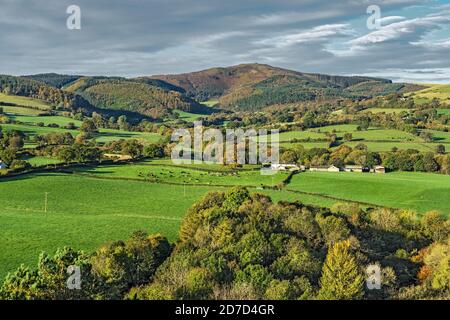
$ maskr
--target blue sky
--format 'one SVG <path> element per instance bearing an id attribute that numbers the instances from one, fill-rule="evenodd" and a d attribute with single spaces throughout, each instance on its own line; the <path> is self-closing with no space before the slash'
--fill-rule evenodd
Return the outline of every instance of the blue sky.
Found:
<path id="1" fill-rule="evenodd" d="M 238 0 L 124 0 L 0 0 L 0 73 L 16 75 L 49 72 L 94 75 L 140 76 L 145 75 L 188 72 L 213 67 L 258 62 L 301 71 L 348 75 L 370 75 L 390 78 L 396 81 L 450 83 L 450 1 L 422 0 Z M 81 8 L 81 30 L 67 30 L 66 25 L 66 8 L 73 3 Z M 383 22 L 379 30 L 369 30 L 366 25 L 368 15 L 366 11 L 369 5 L 379 5 Z"/>

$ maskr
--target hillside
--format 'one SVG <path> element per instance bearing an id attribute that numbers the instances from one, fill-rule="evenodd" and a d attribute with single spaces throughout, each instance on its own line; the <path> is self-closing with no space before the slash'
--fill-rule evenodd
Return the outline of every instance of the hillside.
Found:
<path id="1" fill-rule="evenodd" d="M 197 113 L 205 113 L 208 109 L 195 101 L 185 96 L 181 92 L 173 90 L 171 86 L 165 84 L 155 80 L 150 81 L 142 80 L 131 80 L 123 78 L 83 77 L 67 86 L 64 90 L 79 94 L 92 104 L 99 108 L 107 109 L 132 111 L 149 116 L 156 116 L 162 112 L 166 112 L 171 109 L 176 109 L 188 112 Z"/>
<path id="2" fill-rule="evenodd" d="M 424 103 L 431 102 L 435 98 L 440 100 L 442 104 L 450 105 L 450 85 L 434 84 L 432 85 L 426 85 L 424 89 L 413 93 L 411 95 L 417 103 Z"/>
<path id="3" fill-rule="evenodd" d="M 182 88 L 188 96 L 202 101 L 214 98 L 218 98 L 220 105 L 225 108 L 250 109 L 260 109 L 270 105 L 312 101 L 319 99 L 333 100 L 337 98 L 360 99 L 378 95 L 383 95 L 395 92 L 406 92 L 420 89 L 420 87 L 403 84 L 393 84 L 390 80 L 376 78 L 352 76 L 352 77 L 305 73 L 288 70 L 260 64 L 246 64 L 225 68 L 215 68 L 197 72 L 174 75 L 157 75 L 149 78 L 164 81 L 169 84 Z"/>
<path id="4" fill-rule="evenodd" d="M 51 86 L 58 88 L 62 88 L 67 85 L 74 81 L 78 80 L 82 76 L 74 75 L 64 75 L 53 73 L 47 73 L 43 74 L 40 74 L 24 76 L 26 78 L 28 78 L 39 81 Z"/>
<path id="5" fill-rule="evenodd" d="M 46 84 L 46 83 L 26 77 L 19 77 L 3 75 L 0 75 L 0 93 L 32 98 L 41 100 L 55 107 L 60 107 L 80 111 L 92 110 L 93 106 L 86 100 L 77 94 L 67 92 L 55 87 Z"/>

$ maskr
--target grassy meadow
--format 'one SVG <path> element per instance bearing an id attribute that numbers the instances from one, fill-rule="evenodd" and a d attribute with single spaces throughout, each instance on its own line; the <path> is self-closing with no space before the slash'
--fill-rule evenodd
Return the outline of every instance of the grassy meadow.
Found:
<path id="1" fill-rule="evenodd" d="M 2 228 L 0 239 L 0 279 L 21 263 L 34 263 L 40 251 L 53 252 L 56 248 L 66 245 L 90 251 L 102 243 L 125 238 L 135 230 L 143 229 L 151 233 L 162 233 L 172 240 L 176 239 L 179 226 L 187 209 L 209 191 L 224 190 L 234 185 L 248 186 L 251 192 L 258 192 L 271 196 L 274 201 L 287 200 L 328 207 L 339 201 L 356 201 L 383 206 L 409 208 L 421 213 L 435 209 L 449 215 L 450 203 L 447 196 L 450 192 L 450 177 L 435 174 L 413 173 L 391 173 L 383 175 L 353 173 L 318 173 L 306 172 L 295 175 L 290 183 L 282 190 L 263 189 L 261 185 L 270 186 L 279 183 L 286 177 L 286 172 L 271 176 L 261 176 L 259 170 L 247 170 L 253 167 L 236 170 L 216 165 L 185 165 L 178 167 L 169 166 L 167 159 L 127 165 L 102 166 L 95 168 L 81 168 L 72 173 L 31 174 L 20 177 L 0 180 L 0 221 Z M 44 200 L 48 191 L 48 210 L 44 213 Z M 47 159 L 34 159 L 42 163 Z"/>
<path id="2" fill-rule="evenodd" d="M 353 147 L 360 143 L 366 144 L 370 151 L 379 152 L 390 151 L 395 147 L 401 150 L 412 149 L 416 149 L 423 152 L 434 151 L 436 146 L 441 143 L 450 143 L 450 138 L 449 133 L 430 130 L 425 130 L 432 133 L 434 138 L 433 142 L 426 143 L 423 139 L 408 132 L 392 129 L 370 128 L 366 131 L 357 131 L 357 125 L 334 125 L 300 131 L 280 132 L 280 146 L 287 148 L 297 145 L 302 145 L 305 149 L 318 148 L 328 148 L 328 142 L 322 140 L 327 139 L 327 134 L 336 134 L 339 140 L 340 144 L 344 144 Z M 345 141 L 344 138 L 345 133 L 352 133 L 352 141 Z M 308 139 L 314 140 L 305 142 L 295 140 L 305 140 Z"/>
<path id="3" fill-rule="evenodd" d="M 430 102 L 432 99 L 437 98 L 443 103 L 450 105 L 450 84 L 434 84 L 432 85 L 427 85 L 427 88 L 413 93 L 411 94 L 416 102 L 419 103 Z"/>
<path id="4" fill-rule="evenodd" d="M 288 185 L 287 190 L 295 190 L 320 195 L 332 196 L 339 199 L 363 202 L 387 207 L 412 209 L 420 213 L 432 210 L 437 210 L 448 216 L 450 215 L 450 177 L 446 175 L 442 175 L 426 173 L 396 172 L 384 174 L 340 173 L 305 172 L 294 176 L 290 184 Z"/>
<path id="5" fill-rule="evenodd" d="M 2 102 L 15 104 L 19 106 L 31 107 L 36 108 L 43 110 L 47 110 L 51 109 L 51 106 L 47 103 L 41 100 L 31 98 L 12 95 L 8 95 L 3 93 L 0 93 L 0 107 L 2 104 Z"/>

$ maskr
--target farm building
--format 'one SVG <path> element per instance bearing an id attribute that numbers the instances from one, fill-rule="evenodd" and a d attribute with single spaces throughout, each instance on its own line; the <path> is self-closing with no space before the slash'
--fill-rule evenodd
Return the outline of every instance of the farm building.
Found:
<path id="1" fill-rule="evenodd" d="M 370 170 L 369 168 L 358 165 L 348 165 L 344 167 L 344 171 L 347 172 L 370 172 Z"/>
<path id="2" fill-rule="evenodd" d="M 7 165 L 3 162 L 0 160 L 0 170 L 2 170 L 7 169 Z"/>
<path id="3" fill-rule="evenodd" d="M 312 166 L 308 169 L 311 171 L 318 172 L 328 172 L 328 170 L 329 166 Z"/>
<path id="4" fill-rule="evenodd" d="M 341 169 L 333 165 L 331 166 L 311 166 L 309 170 L 311 171 L 320 172 L 339 172 L 340 170 Z"/>
<path id="5" fill-rule="evenodd" d="M 328 167 L 327 171 L 330 172 L 340 172 L 341 170 L 340 168 L 333 165 L 329 167 Z"/>
<path id="6" fill-rule="evenodd" d="M 304 171 L 304 166 L 298 166 L 294 164 L 271 164 L 271 168 L 272 170 L 289 171 L 300 171 L 300 170 Z"/>
<path id="7" fill-rule="evenodd" d="M 377 166 L 374 168 L 374 172 L 377 173 L 382 173 L 382 174 L 386 173 L 386 170 L 384 166 Z"/>

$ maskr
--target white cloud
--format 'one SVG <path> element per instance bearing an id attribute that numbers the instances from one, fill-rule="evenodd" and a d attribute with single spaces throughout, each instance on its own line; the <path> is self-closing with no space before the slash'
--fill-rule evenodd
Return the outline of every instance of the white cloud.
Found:
<path id="1" fill-rule="evenodd" d="M 424 32 L 428 32 L 432 30 L 437 29 L 442 25 L 450 22 L 450 18 L 443 16 L 427 16 L 425 17 L 412 19 L 394 23 L 384 26 L 379 29 L 361 37 L 351 40 L 350 45 L 358 47 L 362 47 L 373 44 L 399 39 L 408 35 L 420 35 Z"/>
<path id="2" fill-rule="evenodd" d="M 405 17 L 401 16 L 388 16 L 380 19 L 379 21 L 382 26 L 385 26 L 395 22 L 401 21 L 406 19 Z"/>
<path id="3" fill-rule="evenodd" d="M 255 41 L 256 45 L 268 46 L 272 47 L 281 48 L 288 47 L 294 45 L 303 43 L 318 42 L 326 40 L 335 37 L 340 36 L 349 35 L 353 32 L 348 24 L 331 24 L 327 25 L 319 26 L 308 30 L 272 37 L 261 40 Z"/>

